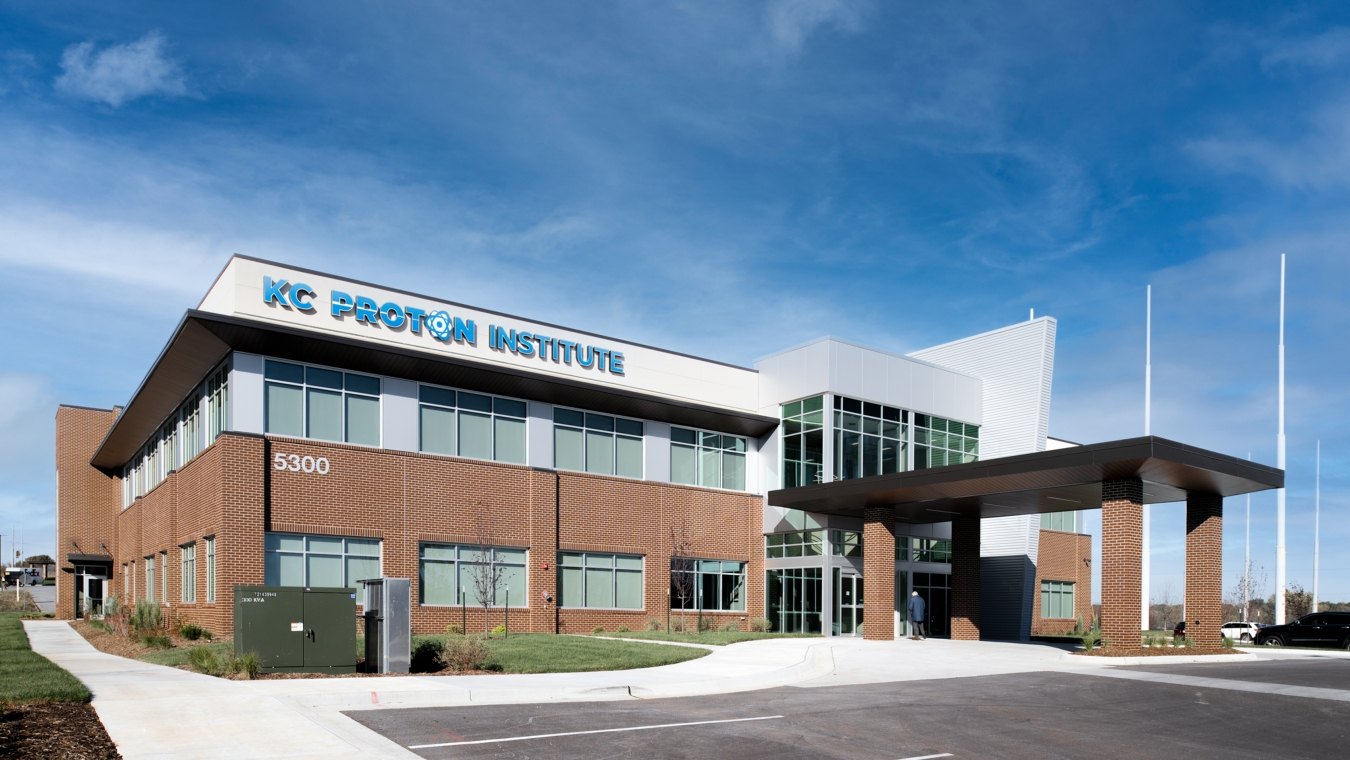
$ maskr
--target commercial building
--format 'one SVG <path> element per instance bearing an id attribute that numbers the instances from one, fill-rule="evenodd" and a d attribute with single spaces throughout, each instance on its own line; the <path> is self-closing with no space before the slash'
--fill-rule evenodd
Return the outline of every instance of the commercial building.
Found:
<path id="1" fill-rule="evenodd" d="M 1065 447 L 1047 437 L 1056 323 L 1043 317 L 901 356 L 827 338 L 776 353 L 745 368 L 238 255 L 231 259 L 197 308 L 188 311 L 124 409 L 61 407 L 57 414 L 59 616 L 96 614 L 106 597 L 163 604 L 169 617 L 228 632 L 235 585 L 355 586 L 363 578 L 388 576 L 412 579 L 414 631 L 431 632 L 462 621 L 472 630 L 510 620 L 511 629 L 568 632 L 667 625 L 668 616 L 739 628 L 765 616 L 775 629 L 888 638 L 905 629 L 903 600 L 912 588 L 928 598 L 935 634 L 1009 639 L 1065 630 L 1090 617 L 1091 545 L 1074 510 L 1099 508 L 1105 491 L 1125 482 L 1124 506 L 1185 494 L 1194 482 L 1217 496 L 1269 487 L 1276 472 L 1223 459 L 1217 471 L 1146 438 L 1131 448 Z M 1098 487 L 1083 487 L 1085 461 Z"/>

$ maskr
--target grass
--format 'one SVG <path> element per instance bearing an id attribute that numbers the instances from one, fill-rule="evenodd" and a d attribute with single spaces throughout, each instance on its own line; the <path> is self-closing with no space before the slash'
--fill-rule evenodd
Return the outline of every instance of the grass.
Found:
<path id="1" fill-rule="evenodd" d="M 671 664 L 705 656 L 709 652 L 700 649 L 608 640 L 599 638 L 545 634 L 514 634 L 507 638 L 491 638 L 484 641 L 491 653 L 483 669 L 506 673 L 535 673 L 578 672 L 643 668 Z M 413 643 L 430 637 L 446 641 L 456 636 L 416 636 Z"/>
<path id="2" fill-rule="evenodd" d="M 742 631 L 705 631 L 701 633 L 687 632 L 635 631 L 633 632 L 606 632 L 594 635 L 602 637 L 693 643 L 713 645 L 725 645 L 739 642 L 775 638 L 819 638 L 822 634 L 805 633 L 752 632 Z"/>
<path id="3" fill-rule="evenodd" d="M 92 695 L 76 678 L 44 657 L 32 651 L 21 623 L 21 616 L 16 613 L 0 613 L 0 704 L 46 702 L 88 702 Z"/>
<path id="4" fill-rule="evenodd" d="M 215 654 L 220 655 L 231 654 L 233 650 L 232 642 L 207 642 L 203 641 L 189 646 L 171 648 L 148 652 L 137 658 L 148 663 L 173 667 L 181 667 L 188 664 L 191 651 L 195 649 L 209 649 Z"/>

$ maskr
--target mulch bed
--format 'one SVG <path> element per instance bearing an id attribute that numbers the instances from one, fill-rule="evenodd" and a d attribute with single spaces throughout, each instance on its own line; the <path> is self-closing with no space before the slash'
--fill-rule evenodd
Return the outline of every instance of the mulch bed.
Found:
<path id="1" fill-rule="evenodd" d="M 121 756 L 107 734 L 91 705 L 86 703 L 56 702 L 0 707 L 0 757 L 16 760 L 121 760 Z"/>

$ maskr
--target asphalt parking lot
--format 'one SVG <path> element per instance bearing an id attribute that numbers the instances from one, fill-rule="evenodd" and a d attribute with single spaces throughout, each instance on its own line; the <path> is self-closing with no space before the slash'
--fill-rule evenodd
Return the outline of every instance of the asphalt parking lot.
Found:
<path id="1" fill-rule="evenodd" d="M 1296 697 L 1212 687 L 1105 678 L 1085 674 L 1040 672 L 1023 674 L 806 689 L 787 687 L 740 694 L 625 702 L 541 704 L 348 712 L 349 716 L 425 758 L 736 758 L 740 759 L 849 758 L 856 760 L 943 758 L 1226 758 L 1238 757 L 1321 758 L 1342 756 L 1350 733 L 1350 701 Z M 1129 670 L 1270 683 L 1293 683 L 1345 690 L 1350 687 L 1350 664 L 1344 659 L 1216 665 L 1143 666 Z"/>

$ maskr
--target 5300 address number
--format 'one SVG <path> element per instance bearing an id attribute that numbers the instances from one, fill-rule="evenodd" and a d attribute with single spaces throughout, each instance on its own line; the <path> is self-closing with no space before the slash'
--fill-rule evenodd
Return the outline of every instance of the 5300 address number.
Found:
<path id="1" fill-rule="evenodd" d="M 328 474 L 330 470 L 329 460 L 325 457 L 316 457 L 305 455 L 275 453 L 273 463 L 274 469 L 281 471 L 312 473 L 322 475 Z"/>

